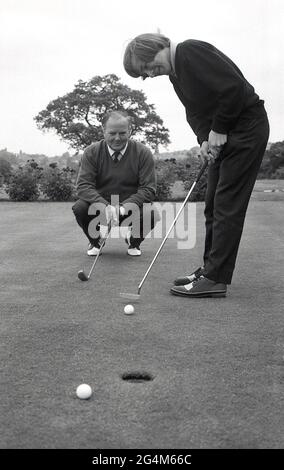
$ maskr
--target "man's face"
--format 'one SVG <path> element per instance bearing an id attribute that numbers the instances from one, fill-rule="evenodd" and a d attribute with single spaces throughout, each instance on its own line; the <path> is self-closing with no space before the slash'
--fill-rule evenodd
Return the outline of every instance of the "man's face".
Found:
<path id="1" fill-rule="evenodd" d="M 158 52 L 152 61 L 147 63 L 135 57 L 132 58 L 132 65 L 136 73 L 144 79 L 148 77 L 152 78 L 163 75 L 168 75 L 171 73 L 172 69 L 168 53 L 168 49 L 164 49 Z"/>
<path id="2" fill-rule="evenodd" d="M 104 129 L 104 137 L 109 147 L 116 151 L 119 151 L 123 149 L 128 141 L 131 132 L 129 126 L 128 119 L 121 117 L 123 118 L 111 118 L 108 120 Z"/>

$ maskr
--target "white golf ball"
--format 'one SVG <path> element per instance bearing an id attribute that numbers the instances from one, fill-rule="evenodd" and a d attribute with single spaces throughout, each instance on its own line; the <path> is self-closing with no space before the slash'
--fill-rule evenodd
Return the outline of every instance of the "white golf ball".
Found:
<path id="1" fill-rule="evenodd" d="M 126 305 L 124 308 L 124 313 L 129 315 L 134 313 L 134 309 L 133 305 L 129 304 L 130 305 Z"/>
<path id="2" fill-rule="evenodd" d="M 92 393 L 92 388 L 87 384 L 82 384 L 77 387 L 76 392 L 77 397 L 81 399 L 87 399 L 91 397 Z"/>

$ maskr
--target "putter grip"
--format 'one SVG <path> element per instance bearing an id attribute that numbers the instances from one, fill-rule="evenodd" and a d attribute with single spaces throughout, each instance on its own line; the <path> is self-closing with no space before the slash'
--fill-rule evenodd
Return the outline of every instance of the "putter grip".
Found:
<path id="1" fill-rule="evenodd" d="M 206 169 L 208 165 L 208 161 L 206 160 L 202 166 L 198 174 L 196 179 L 196 183 L 198 183 L 198 182 Z"/>

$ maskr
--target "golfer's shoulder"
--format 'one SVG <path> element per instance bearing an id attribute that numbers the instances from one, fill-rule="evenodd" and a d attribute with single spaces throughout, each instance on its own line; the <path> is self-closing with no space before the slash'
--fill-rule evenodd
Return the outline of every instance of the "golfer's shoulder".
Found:
<path id="1" fill-rule="evenodd" d="M 215 49 L 215 47 L 211 44 L 207 42 L 201 40 L 193 39 L 189 39 L 179 43 L 177 46 L 177 50 L 179 55 L 185 55 L 191 52 L 196 50 L 203 51 L 209 50 L 211 51 Z"/>
<path id="2" fill-rule="evenodd" d="M 135 154 L 140 158 L 145 159 L 151 159 L 154 157 L 150 148 L 144 144 L 136 140 L 132 139 L 131 138 L 128 142 L 130 153 Z"/>
<path id="3" fill-rule="evenodd" d="M 99 158 L 104 150 L 105 145 L 104 144 L 104 140 L 103 140 L 96 142 L 86 147 L 84 151 L 83 157 L 86 159 L 93 161 Z"/>

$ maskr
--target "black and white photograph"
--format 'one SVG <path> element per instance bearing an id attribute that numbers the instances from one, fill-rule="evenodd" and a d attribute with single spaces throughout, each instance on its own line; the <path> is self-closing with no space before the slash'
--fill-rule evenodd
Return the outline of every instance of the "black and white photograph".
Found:
<path id="1" fill-rule="evenodd" d="M 0 73 L 1 95 L 0 132 L 0 354 L 1 360 L 0 451 L 15 451 L 49 451 L 55 464 L 57 458 L 51 451 L 65 451 L 77 465 L 111 465 L 122 468 L 143 465 L 189 465 L 196 468 L 205 458 L 203 451 L 218 451 L 217 466 L 225 455 L 229 466 L 239 455 L 242 466 L 247 462 L 243 450 L 283 450 L 284 444 L 284 324 L 283 320 L 284 248 L 284 2 L 280 0 L 177 0 L 0 0 Z"/>

